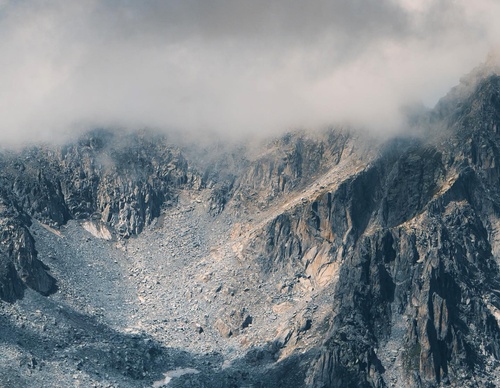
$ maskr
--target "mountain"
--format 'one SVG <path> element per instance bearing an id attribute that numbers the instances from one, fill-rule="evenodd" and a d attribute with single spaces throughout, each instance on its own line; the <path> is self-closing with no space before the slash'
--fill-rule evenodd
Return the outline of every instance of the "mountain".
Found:
<path id="1" fill-rule="evenodd" d="M 188 143 L 147 131 L 131 133 L 96 130 L 65 146 L 40 145 L 18 151 L 4 150 L 0 156 L 1 241 L 0 256 L 0 382 L 2 386 L 205 387 L 378 387 L 500 386 L 500 77 L 492 68 L 480 67 L 467 77 L 431 110 L 412 118 L 413 134 L 384 141 L 340 128 L 319 133 L 293 132 L 263 144 Z"/>

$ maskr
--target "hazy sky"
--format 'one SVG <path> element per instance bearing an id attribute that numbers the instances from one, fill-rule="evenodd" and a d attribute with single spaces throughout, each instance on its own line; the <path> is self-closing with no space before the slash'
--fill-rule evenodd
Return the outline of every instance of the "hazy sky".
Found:
<path id="1" fill-rule="evenodd" d="M 45 1 L 41 0 L 0 0 L 0 142 L 49 139 L 89 128 L 113 126 L 132 128 L 146 127 L 182 130 L 219 131 L 224 134 L 247 133 L 267 133 L 300 127 L 318 127 L 334 123 L 345 123 L 384 132 L 398 128 L 401 106 L 418 102 L 432 105 L 465 73 L 484 60 L 500 35 L 500 1 L 494 0 L 270 0 L 122 0 Z"/>

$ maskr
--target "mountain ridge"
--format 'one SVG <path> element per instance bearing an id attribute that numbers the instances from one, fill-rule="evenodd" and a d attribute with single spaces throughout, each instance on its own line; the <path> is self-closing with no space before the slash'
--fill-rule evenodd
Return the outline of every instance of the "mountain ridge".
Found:
<path id="1" fill-rule="evenodd" d="M 105 278 L 116 279 L 109 266 L 129 264 L 126 270 L 148 274 L 142 282 L 122 286 L 127 294 L 137 286 L 139 303 L 121 314 L 113 305 L 102 319 L 89 312 L 83 318 L 113 327 L 120 342 L 130 344 L 124 326 L 114 322 L 113 313 L 140 326 L 143 333 L 154 338 L 154 357 L 139 353 L 106 364 L 102 370 L 90 368 L 82 378 L 100 385 L 102 371 L 120 377 L 122 386 L 142 386 L 157 381 L 161 362 L 174 367 L 173 355 L 163 348 L 173 343 L 177 322 L 159 322 L 162 309 L 169 314 L 182 314 L 182 324 L 193 324 L 201 337 L 199 346 L 216 351 L 223 360 L 220 367 L 209 367 L 203 362 L 220 363 L 195 358 L 180 366 L 197 368 L 201 373 L 180 376 L 168 384 L 198 386 L 388 387 L 393 386 L 436 387 L 445 385 L 494 386 L 500 381 L 500 284 L 499 271 L 500 255 L 500 76 L 478 69 L 417 122 L 427 127 L 415 137 L 400 137 L 383 142 L 338 129 L 316 134 L 292 133 L 265 145 L 255 157 L 247 147 L 231 149 L 210 157 L 210 147 L 189 149 L 169 144 L 167 137 L 147 132 L 122 134 L 97 130 L 82 137 L 77 143 L 59 147 L 42 146 L 1 155 L 2 174 L 0 299 L 10 303 L 2 306 L 21 322 L 35 307 L 22 299 L 38 300 L 28 289 L 40 292 L 45 298 L 72 306 L 68 296 L 79 287 L 69 273 L 79 273 L 78 260 L 99 268 Z M 109 241 L 85 236 L 84 220 L 96 230 L 108 230 Z M 104 306 L 107 296 L 89 288 L 86 303 Z M 125 367 L 139 358 L 144 370 L 135 372 L 132 381 Z M 93 244 L 115 260 L 105 265 L 98 260 Z M 28 342 L 15 350 L 22 355 L 35 349 Z M 64 258 L 53 261 L 58 277 L 44 262 L 58 255 Z M 49 332 L 66 342 L 60 329 L 50 327 Z M 197 351 L 184 341 L 178 351 Z M 167 306 L 161 303 L 169 293 L 176 295 Z M 133 255 L 134 249 L 150 259 L 151 263 Z M 2 314 L 3 325 L 18 325 Z M 84 305 L 70 307 L 81 315 Z M 39 382 L 48 377 L 38 370 Z M 139 310 L 144 321 L 135 321 Z M 23 339 L 23 330 L 13 330 Z M 83 338 L 77 346 L 88 346 Z"/>

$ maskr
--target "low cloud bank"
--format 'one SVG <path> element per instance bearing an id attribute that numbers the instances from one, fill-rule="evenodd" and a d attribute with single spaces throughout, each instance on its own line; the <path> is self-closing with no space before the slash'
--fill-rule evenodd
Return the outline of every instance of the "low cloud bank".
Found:
<path id="1" fill-rule="evenodd" d="M 485 59 L 500 34 L 500 25 L 495 19 L 500 13 L 500 4 L 494 0 L 457 0 L 289 1 L 202 0 L 125 2 L 117 0 L 73 2 L 62 1 L 0 0 L 0 107 L 0 143 L 17 144 L 29 141 L 61 140 L 78 132 L 97 127 L 139 128 L 146 127 L 169 131 L 214 132 L 229 136 L 272 133 L 295 128 L 315 128 L 335 123 L 365 128 L 377 133 L 387 134 L 401 129 L 401 108 L 417 102 L 432 106 L 459 78 Z"/>

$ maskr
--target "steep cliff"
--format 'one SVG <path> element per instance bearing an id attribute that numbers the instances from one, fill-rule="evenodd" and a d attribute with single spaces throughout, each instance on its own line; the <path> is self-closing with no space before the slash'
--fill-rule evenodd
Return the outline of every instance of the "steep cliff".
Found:
<path id="1" fill-rule="evenodd" d="M 261 261 L 264 273 L 284 270 L 310 276 L 316 286 L 334 287 L 335 291 L 331 305 L 334 315 L 320 354 L 309 370 L 307 385 L 319 387 L 374 386 L 437 386 L 443 383 L 478 385 L 486 384 L 494 369 L 498 367 L 500 333 L 498 324 L 499 294 L 498 259 L 499 159 L 500 77 L 494 75 L 483 79 L 451 109 L 446 98 L 438 107 L 429 130 L 446 128 L 446 133 L 430 133 L 426 140 L 413 139 L 388 142 L 381 150 L 380 156 L 358 173 L 348 177 L 339 185 L 328 188 L 272 219 L 249 245 L 246 253 Z"/>

